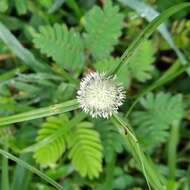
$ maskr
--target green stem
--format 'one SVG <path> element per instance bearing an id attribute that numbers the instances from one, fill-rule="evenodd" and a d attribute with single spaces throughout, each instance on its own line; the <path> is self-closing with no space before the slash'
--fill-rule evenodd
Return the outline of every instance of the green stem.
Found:
<path id="1" fill-rule="evenodd" d="M 12 116 L 8 116 L 6 117 L 0 118 L 0 126 L 16 123 L 24 121 L 32 120 L 35 119 L 49 116 L 59 114 L 70 111 L 74 110 L 79 108 L 79 103 L 75 99 L 63 103 L 57 104 L 43 108 L 35 109 L 34 111 L 30 111 L 25 113 L 17 114 Z"/>
<path id="2" fill-rule="evenodd" d="M 0 154 L 9 159 L 15 162 L 25 168 L 29 170 L 33 173 L 37 175 L 43 179 L 48 183 L 55 187 L 56 189 L 61 190 L 62 188 L 63 187 L 51 178 L 43 173 L 39 170 L 32 166 L 20 159 L 13 155 L 8 152 L 1 149 L 0 150 Z"/>

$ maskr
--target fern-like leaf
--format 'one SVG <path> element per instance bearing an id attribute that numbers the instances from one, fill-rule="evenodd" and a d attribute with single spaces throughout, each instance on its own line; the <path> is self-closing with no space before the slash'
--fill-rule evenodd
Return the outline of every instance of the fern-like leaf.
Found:
<path id="1" fill-rule="evenodd" d="M 147 80 L 152 78 L 152 72 L 154 68 L 155 67 L 151 64 L 153 63 L 155 58 L 154 57 L 155 49 L 152 43 L 152 41 L 148 40 L 146 40 L 137 50 L 135 54 L 130 60 L 128 65 L 128 69 L 130 72 L 131 76 L 141 82 L 145 82 Z"/>
<path id="2" fill-rule="evenodd" d="M 55 139 L 49 143 L 40 147 L 35 151 L 34 156 L 35 160 L 39 163 L 43 165 L 51 165 L 55 163 L 60 157 L 64 152 L 66 148 L 66 135 L 68 131 L 68 129 L 66 126 L 69 121 L 67 116 L 65 115 L 61 115 L 63 116 L 55 117 L 49 117 L 45 123 L 44 122 L 41 129 L 40 129 L 38 133 L 37 140 L 39 142 L 55 133 L 61 126 L 65 132 L 64 131 L 63 135 Z"/>
<path id="3" fill-rule="evenodd" d="M 69 70 L 73 70 L 80 69 L 83 67 L 84 63 L 84 59 L 83 44 L 79 35 L 72 29 L 69 31 L 65 25 L 63 25 L 55 24 L 53 27 L 49 26 L 43 26 L 39 28 L 40 32 L 35 34 L 34 37 L 34 42 L 35 46 L 41 50 L 41 52 L 47 54 L 47 56 L 52 57 L 54 61 L 60 65 L 61 67 Z"/>
<path id="4" fill-rule="evenodd" d="M 161 92 L 154 96 L 152 93 L 148 94 L 145 98 L 142 98 L 140 102 L 143 107 L 143 110 L 133 112 L 132 117 L 132 124 L 137 127 L 137 133 L 140 141 L 144 146 L 145 148 L 150 149 L 156 146 L 165 141 L 169 134 L 168 131 L 169 127 L 175 122 L 180 122 L 183 116 L 184 110 L 182 100 L 182 96 L 180 95 L 171 96 L 170 94 Z"/>
<path id="5" fill-rule="evenodd" d="M 98 177 L 100 172 L 102 171 L 102 146 L 100 138 L 98 133 L 92 128 L 92 124 L 88 122 L 83 122 L 78 125 L 72 133 L 69 141 L 70 147 L 69 158 L 71 159 L 72 163 L 77 171 L 84 177 L 87 176 L 91 179 L 95 177 Z"/>
<path id="6" fill-rule="evenodd" d="M 121 30 L 123 25 L 123 16 L 120 12 L 119 14 L 119 9 L 117 6 L 113 6 L 111 2 L 112 1 L 106 1 L 105 6 L 104 4 L 103 11 L 100 7 L 96 6 L 91 10 L 89 11 L 85 17 L 85 28 L 87 32 L 86 37 L 85 35 L 86 39 L 87 48 L 89 48 L 91 52 L 95 59 L 101 59 L 105 58 L 109 56 L 113 49 L 113 46 L 117 44 L 118 40 L 118 38 L 121 34 Z"/>

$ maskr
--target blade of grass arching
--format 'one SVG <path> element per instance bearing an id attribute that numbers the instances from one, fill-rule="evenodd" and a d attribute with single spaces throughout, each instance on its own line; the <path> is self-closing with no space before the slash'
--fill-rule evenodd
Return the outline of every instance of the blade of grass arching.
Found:
<path id="1" fill-rule="evenodd" d="M 125 116 L 128 117 L 130 113 L 131 113 L 133 109 L 140 99 L 142 97 L 149 92 L 167 83 L 173 79 L 177 77 L 187 70 L 190 66 L 188 65 L 182 67 L 177 61 L 176 63 L 171 66 L 159 79 L 154 82 L 149 86 L 140 92 L 138 96 L 136 96 L 136 98 L 133 102 L 131 106 L 129 108 Z"/>
<path id="2" fill-rule="evenodd" d="M 37 175 L 48 183 L 55 187 L 56 189 L 61 190 L 62 188 L 62 186 L 48 176 L 46 175 L 42 172 L 29 164 L 24 161 L 13 155 L 8 152 L 1 149 L 0 150 L 0 154 L 5 157 L 15 162 L 23 167 L 27 169 L 33 173 Z"/>
<path id="3" fill-rule="evenodd" d="M 176 123 L 175 121 L 172 126 L 169 140 L 168 145 L 168 166 L 169 170 L 168 177 L 167 190 L 174 190 L 176 189 L 175 185 L 176 185 L 175 179 L 176 173 L 176 165 L 177 151 L 177 147 L 179 139 L 179 126 L 180 126 L 178 122 Z"/>
<path id="4" fill-rule="evenodd" d="M 41 141 L 22 150 L 21 153 L 33 152 L 34 151 L 42 147 L 43 146 L 48 144 L 57 139 L 65 133 L 65 126 L 64 126 L 62 127 L 61 127 L 53 134 L 47 137 Z M 87 115 L 85 113 L 81 112 L 75 116 L 67 125 L 68 128 L 70 128 L 74 127 L 84 119 Z"/>
<path id="5" fill-rule="evenodd" d="M 28 190 L 29 188 L 30 182 L 32 177 L 32 173 L 25 168 L 21 167 L 18 163 L 14 169 L 14 173 L 12 182 L 11 186 L 11 190 Z M 31 155 L 27 154 L 25 154 L 20 156 L 20 159 L 30 164 L 32 159 Z"/>
<path id="6" fill-rule="evenodd" d="M 115 66 L 115 68 L 108 74 L 114 74 L 118 72 L 118 71 L 124 63 L 127 63 L 131 57 L 132 56 L 134 55 L 138 47 L 156 30 L 158 26 L 168 18 L 174 14 L 185 8 L 190 7 L 190 3 L 180 3 L 180 4 L 173 6 L 170 8 L 166 10 L 157 17 L 146 26 L 145 28 L 137 37 L 125 51 L 121 57 L 120 60 L 119 64 Z"/>
<path id="7" fill-rule="evenodd" d="M 117 0 L 122 3 L 128 6 L 132 9 L 136 11 L 140 16 L 145 18 L 146 20 L 150 22 L 156 17 L 161 14 L 159 12 L 155 10 L 150 6 L 144 2 L 136 0 Z M 188 62 L 185 56 L 178 48 L 175 44 L 170 33 L 167 28 L 166 24 L 164 23 L 162 23 L 157 29 L 170 46 L 176 53 L 181 63 L 182 64 L 184 65 L 188 63 Z M 190 76 L 190 69 L 188 69 L 187 72 Z"/>
<path id="8" fill-rule="evenodd" d="M 9 168 L 8 161 L 7 157 L 3 157 L 2 160 L 2 172 L 1 185 L 1 189 L 4 190 L 9 190 Z M 5 146 L 4 144 L 4 148 L 7 152 L 8 148 L 6 145 Z"/>
<path id="9" fill-rule="evenodd" d="M 22 65 L 17 68 L 11 70 L 5 73 L 0 75 L 0 82 L 9 80 L 11 78 L 18 74 L 27 70 L 29 68 L 25 65 Z"/>
<path id="10" fill-rule="evenodd" d="M 23 47 L 20 43 L 11 33 L 7 28 L 7 27 L 0 22 L 0 38 L 15 54 L 27 65 L 32 69 L 35 71 L 46 72 L 51 72 L 50 68 L 46 65 L 38 61 L 30 51 Z"/>
<path id="11" fill-rule="evenodd" d="M 150 186 L 150 185 L 156 190 L 160 189 L 160 190 L 164 189 L 165 184 L 164 186 L 161 179 L 164 178 L 158 174 L 154 167 L 152 167 L 152 163 L 150 164 L 149 165 L 149 161 L 146 157 L 141 149 L 141 148 L 136 137 L 132 131 L 128 126 L 129 126 L 123 119 L 121 116 L 115 114 L 114 117 L 115 120 L 120 128 L 120 131 L 124 131 L 120 134 L 125 134 L 125 137 L 128 147 L 127 147 L 133 156 L 137 163 L 140 169 L 144 175 L 148 185 L 149 189 L 151 189 Z"/>
<path id="12" fill-rule="evenodd" d="M 18 114 L 11 116 L 4 117 L 0 118 L 0 126 L 16 123 L 24 121 L 27 121 L 39 118 L 41 118 L 49 116 L 63 113 L 74 110 L 79 108 L 79 104 L 77 100 L 72 100 L 62 103 L 53 105 L 43 108 L 38 108 L 34 110 L 24 113 Z"/>

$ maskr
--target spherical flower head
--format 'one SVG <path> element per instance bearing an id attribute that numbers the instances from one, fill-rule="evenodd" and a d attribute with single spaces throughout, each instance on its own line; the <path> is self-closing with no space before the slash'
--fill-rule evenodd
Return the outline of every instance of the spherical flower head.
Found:
<path id="1" fill-rule="evenodd" d="M 105 73 L 102 73 L 94 72 L 89 74 L 81 80 L 80 87 L 80 88 L 77 92 L 77 99 L 80 104 L 80 106 L 84 112 L 88 113 L 93 117 L 100 117 L 107 118 L 111 116 L 118 111 L 118 109 L 123 103 L 125 96 L 124 88 L 119 84 L 116 81 L 116 77 L 111 76 L 107 77 Z"/>

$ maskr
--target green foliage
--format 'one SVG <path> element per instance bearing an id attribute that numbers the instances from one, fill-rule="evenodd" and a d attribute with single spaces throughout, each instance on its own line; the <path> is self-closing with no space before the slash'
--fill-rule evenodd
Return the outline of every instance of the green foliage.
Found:
<path id="1" fill-rule="evenodd" d="M 118 129 L 110 122 L 108 121 L 104 121 L 96 124 L 96 128 L 98 131 L 100 135 L 104 149 L 104 156 L 106 161 L 109 162 L 112 160 L 113 156 L 117 153 L 121 153 L 123 150 L 125 143 L 125 141 L 123 137 L 118 131 Z"/>
<path id="2" fill-rule="evenodd" d="M 143 109 L 136 111 L 135 110 L 132 114 L 132 124 L 137 127 L 136 132 L 140 141 L 146 149 L 151 149 L 155 147 L 155 146 L 159 146 L 161 142 L 162 143 L 165 142 L 169 134 L 168 128 L 169 129 L 173 123 L 179 123 L 182 118 L 184 113 L 184 109 L 182 101 L 182 97 L 181 95 L 177 95 L 173 96 L 168 93 L 165 93 L 161 92 L 153 96 L 153 94 L 152 93 L 148 94 L 145 98 L 141 98 L 140 102 L 143 108 Z"/>
<path id="3" fill-rule="evenodd" d="M 119 14 L 119 9 L 117 6 L 113 6 L 111 2 L 111 1 L 107 0 L 105 4 L 102 11 L 98 6 L 94 6 L 93 9 L 88 12 L 85 17 L 84 24 L 87 34 L 85 35 L 85 39 L 87 47 L 90 51 L 95 59 L 99 60 L 105 58 L 109 57 L 110 53 L 112 52 L 114 47 L 118 42 L 118 38 L 121 34 L 121 30 L 123 26 L 123 16 L 120 12 Z"/>
<path id="4" fill-rule="evenodd" d="M 74 71 L 76 71 L 84 66 L 83 42 L 82 42 L 79 34 L 74 31 L 74 29 L 69 30 L 66 26 L 67 25 L 54 24 L 54 26 L 41 26 L 39 29 L 39 33 L 34 34 L 34 43 L 36 47 L 40 49 L 40 51 L 48 56 L 53 58 L 53 60 L 63 68 Z"/>
<path id="5" fill-rule="evenodd" d="M 6 12 L 8 9 L 8 0 L 1 0 L 0 3 L 0 12 Z"/>
<path id="6" fill-rule="evenodd" d="M 94 64 L 94 68 L 95 67 L 97 71 L 101 72 L 105 72 L 111 70 L 115 65 L 119 63 L 119 59 L 118 58 L 114 58 L 110 57 L 109 58 L 102 60 L 99 61 Z M 122 83 L 127 89 L 129 86 L 131 81 L 131 77 L 127 66 L 126 65 L 122 66 L 122 69 L 118 72 L 117 77 L 118 81 L 122 82 Z"/>
<path id="7" fill-rule="evenodd" d="M 70 158 L 73 165 L 78 172 L 84 177 L 88 176 L 91 179 L 98 176 L 102 170 L 102 156 L 103 158 L 102 152 L 103 150 L 100 138 L 98 133 L 93 129 L 92 124 L 88 122 L 84 122 L 80 123 L 76 126 L 71 127 L 71 122 L 66 115 L 64 115 L 57 117 L 49 117 L 45 123 L 43 123 L 42 128 L 38 131 L 37 142 L 39 143 L 46 139 L 50 141 L 39 146 L 35 149 L 34 156 L 35 160 L 42 165 L 53 165 L 62 155 L 65 152 L 66 148 L 69 149 L 69 153 L 68 158 Z"/>
<path id="8" fill-rule="evenodd" d="M 155 58 L 154 57 L 155 49 L 152 43 L 152 41 L 148 40 L 146 40 L 137 50 L 134 56 L 130 59 L 128 64 L 124 65 L 122 65 L 122 67 L 117 74 L 117 76 L 118 80 L 122 82 L 125 87 L 128 88 L 130 84 L 132 79 L 136 79 L 140 82 L 144 82 L 152 78 L 152 73 L 154 69 L 153 63 Z M 94 64 L 95 68 L 99 71 L 101 72 L 105 72 L 114 68 L 114 66 L 119 64 L 119 59 L 110 57 L 110 58 L 98 61 Z"/>
<path id="9" fill-rule="evenodd" d="M 14 0 L 15 2 L 16 9 L 19 15 L 26 14 L 27 12 L 28 4 L 27 0 Z"/>
<path id="10" fill-rule="evenodd" d="M 16 0 L 0 0 L 0 41 L 0 102 L 0 154 L 4 157 L 0 175 L 4 177 L 1 184 L 10 184 L 11 190 L 24 189 L 47 190 L 54 189 L 63 190 L 82 189 L 97 190 L 152 189 L 156 190 L 169 189 L 174 190 L 175 186 L 179 189 L 188 189 L 188 179 L 187 174 L 190 157 L 188 152 L 190 95 L 189 76 L 184 74 L 188 70 L 185 64 L 188 59 L 190 47 L 189 39 L 190 23 L 188 16 L 177 21 L 171 20 L 167 31 L 167 22 L 159 28 L 160 35 L 153 33 L 161 23 L 180 10 L 184 9 L 181 16 L 189 12 L 185 9 L 190 3 L 177 5 L 162 13 L 154 22 L 149 21 L 158 14 L 155 10 L 164 10 L 171 5 L 186 0 L 156 1 L 144 1 L 145 4 L 138 0 L 100 0 L 78 0 L 44 0 L 38 1 Z M 106 120 L 91 118 L 79 109 L 79 104 L 75 97 L 81 78 L 87 73 L 97 71 L 117 75 L 117 82 L 122 83 L 126 90 L 126 101 L 119 110 L 119 114 L 115 114 Z M 1 149 L 1 147 L 8 147 L 8 152 Z M 66 112 L 71 112 L 66 115 L 55 116 Z M 154 90 L 156 94 L 147 93 Z M 179 91 L 181 95 L 174 95 Z M 43 172 L 33 166 L 41 168 Z M 29 175 L 23 170 L 27 169 Z M 166 89 L 169 93 L 163 93 Z M 13 160 L 7 163 L 7 159 Z M 147 187 L 150 182 L 151 188 Z M 45 183 L 40 179 L 45 179 Z"/>
<path id="11" fill-rule="evenodd" d="M 87 176 L 91 179 L 95 177 L 98 177 L 100 172 L 102 171 L 102 146 L 100 138 L 98 133 L 92 128 L 92 124 L 88 122 L 84 122 L 80 124 L 79 124 L 72 133 L 69 142 L 70 146 L 69 157 L 71 159 L 72 163 L 77 171 L 84 177 Z"/>
<path id="12" fill-rule="evenodd" d="M 34 156 L 37 162 L 43 165 L 50 165 L 56 162 L 61 156 L 64 152 L 66 148 L 66 137 L 68 132 L 67 125 L 68 121 L 69 123 L 68 117 L 65 115 L 57 117 L 49 117 L 45 123 L 43 123 L 42 128 L 38 131 L 37 142 L 41 141 L 46 138 L 50 136 L 56 132 L 59 128 L 63 128 L 65 130 L 64 131 L 63 135 L 55 139 L 49 143 L 44 145 L 35 151 Z"/>
<path id="13" fill-rule="evenodd" d="M 149 79 L 152 78 L 151 74 L 154 68 L 152 64 L 153 63 L 155 58 L 154 57 L 155 49 L 152 43 L 152 41 L 148 40 L 147 40 L 137 49 L 135 54 L 134 55 L 129 61 L 128 67 L 130 74 L 131 72 L 132 77 L 136 79 L 141 82 L 144 82 Z"/>

